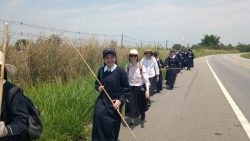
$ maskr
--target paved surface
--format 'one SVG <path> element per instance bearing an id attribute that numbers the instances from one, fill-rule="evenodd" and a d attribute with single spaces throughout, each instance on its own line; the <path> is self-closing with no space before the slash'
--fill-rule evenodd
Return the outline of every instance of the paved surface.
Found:
<path id="1" fill-rule="evenodd" d="M 241 58 L 239 54 L 234 54 L 230 55 L 219 55 L 208 57 L 208 60 L 211 66 L 219 77 L 223 84 L 237 104 L 244 114 L 246 118 L 250 121 L 250 59 Z"/>
<path id="2" fill-rule="evenodd" d="M 195 68 L 190 71 L 183 71 L 183 73 L 178 75 L 174 90 L 167 90 L 165 89 L 159 94 L 154 95 L 151 99 L 153 101 L 152 105 L 146 115 L 146 121 L 143 123 L 138 120 L 137 125 L 133 127 L 133 131 L 137 137 L 137 141 L 249 141 L 249 140 L 245 132 L 226 99 L 224 95 L 206 63 L 206 57 L 195 59 Z M 125 127 L 121 126 L 120 136 L 119 137 L 120 141 L 133 141 L 133 138 Z M 216 65 L 212 63 L 213 57 L 208 59 L 213 67 Z M 241 72 L 244 73 L 248 72 Z"/>

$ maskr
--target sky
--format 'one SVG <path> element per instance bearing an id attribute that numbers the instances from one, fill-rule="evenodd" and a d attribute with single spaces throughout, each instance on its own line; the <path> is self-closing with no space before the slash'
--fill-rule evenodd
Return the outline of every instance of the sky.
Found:
<path id="1" fill-rule="evenodd" d="M 230 44 L 237 45 L 239 42 L 245 44 L 250 44 L 250 0 L 0 0 L 0 18 L 11 20 L 21 21 L 27 23 L 43 26 L 50 26 L 62 29 L 92 33 L 109 34 L 125 34 L 138 39 L 154 41 L 167 41 L 171 44 L 178 43 L 191 45 L 199 43 L 205 34 L 213 34 L 221 37 L 221 42 L 225 44 Z"/>

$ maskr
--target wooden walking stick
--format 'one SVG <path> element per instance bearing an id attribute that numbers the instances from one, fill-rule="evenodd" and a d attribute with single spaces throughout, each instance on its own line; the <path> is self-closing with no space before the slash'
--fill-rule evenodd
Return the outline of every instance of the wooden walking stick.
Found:
<path id="1" fill-rule="evenodd" d="M 87 66 L 90 71 L 95 78 L 101 87 L 102 86 L 103 86 L 100 81 L 99 81 L 97 77 L 89 65 L 81 54 L 72 41 L 68 40 L 72 46 L 79 55 L 84 62 Z M 123 117 L 119 110 L 119 109 L 114 107 L 117 112 L 121 118 L 123 122 L 126 126 L 132 135 L 134 139 L 135 141 L 136 139 L 136 138 L 134 134 Z M 108 98 L 113 105 L 113 101 L 108 93 L 105 89 L 104 87 L 104 92 L 105 94 Z"/>
<path id="2" fill-rule="evenodd" d="M 3 88 L 4 74 L 5 58 L 6 49 L 8 45 L 8 25 L 6 22 L 4 25 L 4 30 L 3 34 L 4 32 L 3 44 L 2 57 L 1 68 L 0 83 L 0 116 L 1 114 L 2 108 L 2 104 Z"/>

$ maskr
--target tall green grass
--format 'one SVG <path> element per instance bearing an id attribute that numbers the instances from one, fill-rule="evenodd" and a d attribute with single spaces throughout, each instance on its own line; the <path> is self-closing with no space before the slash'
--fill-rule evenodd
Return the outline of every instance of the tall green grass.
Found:
<path id="1" fill-rule="evenodd" d="M 246 53 L 248 54 L 242 54 L 239 56 L 250 59 L 250 53 Z"/>
<path id="2" fill-rule="evenodd" d="M 52 84 L 40 83 L 33 87 L 28 87 L 24 89 L 26 94 L 32 98 L 34 102 L 39 108 L 41 111 L 42 120 L 44 124 L 44 129 L 42 134 L 41 141 L 46 141 L 50 140 L 52 141 L 83 140 L 90 140 L 91 129 L 90 126 L 92 113 L 94 102 L 98 94 L 94 88 L 94 80 L 88 76 L 83 80 L 72 80 L 66 83 L 59 80 Z"/>

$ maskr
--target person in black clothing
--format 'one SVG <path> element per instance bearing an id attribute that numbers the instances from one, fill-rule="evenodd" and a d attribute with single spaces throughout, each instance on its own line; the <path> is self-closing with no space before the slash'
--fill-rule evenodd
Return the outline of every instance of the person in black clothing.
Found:
<path id="1" fill-rule="evenodd" d="M 187 54 L 186 52 L 187 60 L 187 70 L 189 70 L 194 66 L 193 63 L 194 55 L 191 49 L 188 49 Z"/>
<path id="2" fill-rule="evenodd" d="M 182 70 L 184 66 L 184 57 L 181 51 L 180 50 L 176 52 L 176 56 L 179 61 L 179 66 L 181 69 Z"/>
<path id="3" fill-rule="evenodd" d="M 174 50 L 170 50 L 169 56 L 170 57 L 166 58 L 164 65 L 167 68 L 166 77 L 167 82 L 166 85 L 169 86 L 170 91 L 171 90 L 173 89 L 176 78 L 179 68 L 179 61 L 175 55 L 175 51 Z"/>
<path id="4" fill-rule="evenodd" d="M 101 86 L 96 80 L 95 86 L 96 90 L 100 92 L 100 94 L 97 99 L 95 105 L 94 109 L 93 122 L 92 137 L 92 141 L 117 141 L 120 129 L 121 119 L 115 108 L 121 110 L 123 104 L 126 98 L 131 94 L 131 90 L 129 86 L 127 75 L 124 70 L 115 64 L 116 60 L 116 54 L 115 50 L 111 48 L 108 48 L 103 51 L 103 58 L 106 65 L 99 69 L 97 78 L 99 79 L 102 84 Z M 104 87 L 112 99 L 113 103 L 107 97 L 104 92 Z"/>
<path id="5" fill-rule="evenodd" d="M 182 66 L 183 68 L 187 67 L 187 58 L 186 51 L 182 49 L 181 51 L 183 58 Z"/>
<path id="6" fill-rule="evenodd" d="M 15 67 L 11 65 L 6 65 L 4 71 L 3 91 L 2 102 L 1 116 L 0 127 L 0 141 L 28 141 L 30 140 L 27 132 L 28 128 L 28 109 L 25 97 L 20 89 L 15 93 L 11 95 L 9 94 L 13 87 L 17 87 L 15 85 L 9 82 L 8 81 L 7 77 L 8 79 L 7 71 L 11 74 L 13 74 L 15 70 Z M 1 60 L 2 58 L 2 54 L 0 51 L 0 58 Z M 2 61 L 0 60 L 0 69 L 1 67 Z"/>
<path id="7" fill-rule="evenodd" d="M 176 51 L 176 55 L 175 53 L 177 59 L 179 62 L 179 68 L 181 68 L 177 70 L 177 74 L 180 73 L 183 68 L 182 62 L 183 64 L 183 58 L 182 53 L 181 53 L 178 51 Z"/>
<path id="8" fill-rule="evenodd" d="M 156 92 L 159 93 L 160 93 L 160 92 L 162 89 L 163 77 L 161 68 L 164 68 L 164 66 L 163 62 L 158 56 L 159 53 L 158 52 L 154 52 L 154 56 L 156 59 L 159 69 L 159 81 L 156 81 Z"/>

